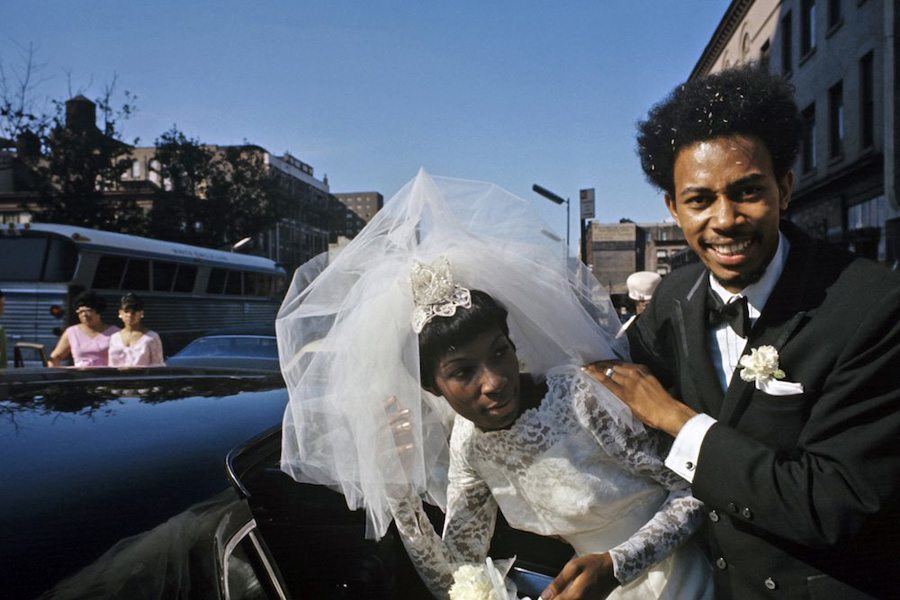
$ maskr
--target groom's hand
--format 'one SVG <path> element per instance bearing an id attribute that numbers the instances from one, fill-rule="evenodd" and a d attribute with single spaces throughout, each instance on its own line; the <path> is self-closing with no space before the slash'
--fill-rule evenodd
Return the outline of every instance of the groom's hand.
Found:
<path id="1" fill-rule="evenodd" d="M 687 406 L 670 395 L 646 366 L 615 361 L 599 361 L 583 367 L 585 371 L 606 387 L 627 405 L 639 420 L 649 426 L 663 431 L 675 437 L 687 421 L 697 414 Z"/>
<path id="2" fill-rule="evenodd" d="M 568 562 L 550 585 L 541 593 L 540 600 L 601 600 L 606 598 L 619 584 L 614 575 L 613 563 L 610 554 L 606 552 L 601 554 L 590 554 L 574 558 Z"/>

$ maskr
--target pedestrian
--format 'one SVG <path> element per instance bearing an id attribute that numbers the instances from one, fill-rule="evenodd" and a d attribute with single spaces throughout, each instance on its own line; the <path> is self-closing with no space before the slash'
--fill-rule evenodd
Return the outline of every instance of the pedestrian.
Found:
<path id="1" fill-rule="evenodd" d="M 146 328 L 143 324 L 144 311 L 143 302 L 136 294 L 130 292 L 121 297 L 118 315 L 123 324 L 123 328 L 111 336 L 109 346 L 109 365 L 117 367 L 148 366 L 164 366 L 162 345 L 159 335 L 155 332 Z"/>
<path id="2" fill-rule="evenodd" d="M 634 312 L 623 325 L 619 335 L 624 335 L 627 330 L 644 311 L 649 303 L 656 288 L 659 284 L 661 280 L 661 276 L 657 273 L 648 271 L 640 271 L 630 274 L 626 280 L 626 286 L 628 290 L 628 297 L 634 304 L 635 309 Z"/>
<path id="3" fill-rule="evenodd" d="M 101 314 L 106 306 L 105 301 L 93 291 L 86 291 L 77 296 L 73 304 L 80 323 L 68 327 L 61 336 L 47 363 L 48 367 L 61 366 L 61 361 L 71 356 L 75 367 L 89 367 L 106 366 L 108 362 L 109 338 L 120 328 L 104 323 Z"/>
<path id="4" fill-rule="evenodd" d="M 587 369 L 628 405 L 641 421 L 675 438 L 665 464 L 688 481 L 708 511 L 708 544 L 716 566 L 716 598 L 837 598 L 896 597 L 900 557 L 900 391 L 896 372 L 900 361 L 900 274 L 809 236 L 783 218 L 789 203 L 802 124 L 789 82 L 760 69 L 745 66 L 687 82 L 651 110 L 648 119 L 639 125 L 638 147 L 645 174 L 664 192 L 666 205 L 701 262 L 672 271 L 660 285 L 645 313 L 628 332 L 633 364 L 608 362 Z"/>

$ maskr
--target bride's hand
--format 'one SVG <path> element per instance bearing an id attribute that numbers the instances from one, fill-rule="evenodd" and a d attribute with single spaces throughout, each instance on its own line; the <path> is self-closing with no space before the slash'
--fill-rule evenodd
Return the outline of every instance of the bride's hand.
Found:
<path id="1" fill-rule="evenodd" d="M 606 552 L 601 554 L 590 554 L 574 558 L 568 562 L 550 585 L 541 593 L 540 600 L 603 600 L 620 584 L 615 578 L 612 559 L 610 554 Z"/>

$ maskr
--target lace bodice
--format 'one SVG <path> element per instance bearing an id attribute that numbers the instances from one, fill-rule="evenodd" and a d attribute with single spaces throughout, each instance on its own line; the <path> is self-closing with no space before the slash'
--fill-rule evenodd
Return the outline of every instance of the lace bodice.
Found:
<path id="1" fill-rule="evenodd" d="M 687 483 L 663 466 L 653 438 L 640 428 L 635 431 L 605 408 L 617 400 L 573 366 L 553 371 L 547 377 L 548 392 L 538 407 L 526 410 L 508 430 L 485 432 L 458 416 L 452 432 L 447 511 L 443 540 L 438 538 L 422 511 L 419 499 L 412 497 L 394 503 L 394 517 L 409 554 L 434 595 L 445 598 L 455 566 L 462 562 L 481 562 L 486 554 L 493 531 L 498 505 L 511 526 L 543 535 L 564 537 L 579 554 L 611 551 L 617 579 L 626 585 L 649 567 L 667 556 L 699 526 L 701 504 L 684 489 Z"/>
<path id="2" fill-rule="evenodd" d="M 147 331 L 130 345 L 126 346 L 122 338 L 122 332 L 118 331 L 110 337 L 108 353 L 110 366 L 159 366 L 164 365 L 162 344 L 159 335 L 153 331 Z"/>

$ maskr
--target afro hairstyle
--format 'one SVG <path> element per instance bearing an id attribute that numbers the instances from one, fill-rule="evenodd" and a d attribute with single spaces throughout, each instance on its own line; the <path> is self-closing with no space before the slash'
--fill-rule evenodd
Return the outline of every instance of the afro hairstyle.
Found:
<path id="1" fill-rule="evenodd" d="M 637 150 L 645 174 L 650 182 L 674 198 L 674 163 L 680 149 L 698 142 L 733 135 L 745 135 L 758 137 L 770 152 L 775 176 L 781 178 L 790 170 L 798 151 L 803 125 L 794 97 L 794 87 L 782 77 L 771 74 L 755 63 L 723 71 L 684 83 L 673 90 L 666 99 L 651 108 L 647 119 L 638 123 Z"/>

